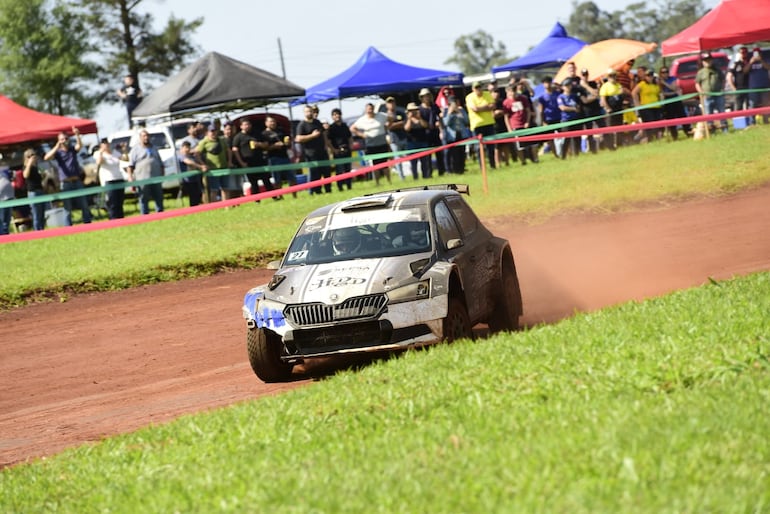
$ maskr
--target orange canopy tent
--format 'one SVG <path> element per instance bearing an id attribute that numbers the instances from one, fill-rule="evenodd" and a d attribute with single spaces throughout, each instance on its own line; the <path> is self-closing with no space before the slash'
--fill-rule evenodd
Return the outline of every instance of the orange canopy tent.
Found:
<path id="1" fill-rule="evenodd" d="M 49 139 L 55 139 L 59 132 L 70 132 L 74 126 L 84 133 L 97 133 L 97 127 L 96 122 L 88 119 L 72 118 L 39 112 L 22 106 L 4 96 L 0 95 L 0 141 L 0 145 L 9 145 L 33 141 Z"/>
<path id="2" fill-rule="evenodd" d="M 606 74 L 609 68 L 617 69 L 624 63 L 652 51 L 658 46 L 654 43 L 648 43 L 625 39 L 608 39 L 584 47 L 566 62 L 574 62 L 579 73 L 582 69 L 587 69 L 589 74 L 589 80 L 594 80 Z M 567 63 L 565 63 L 554 78 L 557 83 L 568 77 L 567 68 Z"/>
<path id="3" fill-rule="evenodd" d="M 661 46 L 663 55 L 667 56 L 730 47 L 737 44 L 748 44 L 760 41 L 770 40 L 770 2 L 766 0 L 724 0 L 691 26 L 664 41 Z"/>

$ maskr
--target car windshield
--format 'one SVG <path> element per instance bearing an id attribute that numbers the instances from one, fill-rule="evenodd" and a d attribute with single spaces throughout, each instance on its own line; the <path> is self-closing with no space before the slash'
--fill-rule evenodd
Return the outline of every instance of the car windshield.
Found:
<path id="1" fill-rule="evenodd" d="M 353 259 L 390 257 L 431 251 L 431 240 L 430 222 L 423 220 L 399 220 L 333 227 L 308 219 L 303 225 L 291 243 L 284 261 L 285 266 L 326 263 Z"/>

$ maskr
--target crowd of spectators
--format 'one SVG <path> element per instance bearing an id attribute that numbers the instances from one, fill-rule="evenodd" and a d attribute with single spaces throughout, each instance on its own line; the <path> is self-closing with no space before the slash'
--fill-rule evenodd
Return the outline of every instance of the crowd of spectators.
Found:
<path id="1" fill-rule="evenodd" d="M 390 159 L 404 150 L 418 151 L 415 157 L 391 164 L 399 180 L 420 180 L 447 173 L 464 174 L 468 160 L 485 158 L 488 168 L 495 170 L 512 162 L 537 163 L 550 152 L 559 160 L 662 138 L 667 130 L 672 140 L 695 133 L 686 122 L 662 128 L 633 127 L 636 123 L 683 118 L 688 114 L 677 79 L 663 65 L 656 71 L 629 61 L 607 72 L 600 80 L 589 80 L 588 70 L 578 70 L 574 62 L 567 63 L 567 77 L 557 84 L 547 75 L 538 94 L 527 77 L 514 72 L 507 84 L 474 81 L 467 96 L 457 95 L 452 88 L 443 87 L 436 98 L 427 87 L 418 92 L 419 101 L 400 106 L 394 97 L 387 97 L 382 107 L 367 103 L 363 114 L 348 126 L 339 108 L 332 110 L 332 123 L 318 118 L 318 106 L 304 105 L 302 118 L 291 135 L 282 133 L 274 117 L 267 115 L 264 128 L 255 129 L 245 117 L 236 128 L 231 122 L 189 123 L 186 137 L 178 141 L 178 170 L 203 172 L 181 179 L 181 196 L 187 198 L 190 206 L 227 199 L 262 188 L 267 191 L 298 183 L 297 170 L 305 167 L 310 181 L 344 174 L 367 161 L 380 168 L 356 180 L 392 181 Z M 102 203 L 110 220 L 124 217 L 125 186 L 133 187 L 141 214 L 148 214 L 151 200 L 157 213 L 164 210 L 164 191 L 160 183 L 141 183 L 145 179 L 162 176 L 164 165 L 145 129 L 139 129 L 139 143 L 130 149 L 115 149 L 104 138 L 95 153 L 99 184 L 106 187 Z M 702 53 L 695 83 L 699 108 L 706 114 L 770 105 L 770 64 L 763 60 L 760 50 L 741 47 L 725 73 L 713 64 L 711 53 Z M 60 192 L 83 190 L 83 172 L 77 160 L 82 144 L 80 134 L 73 128 L 73 141 L 65 132 L 58 135 L 56 143 L 43 155 L 32 149 L 25 150 L 23 166 L 15 176 L 7 173 L 0 175 L 0 200 L 23 196 L 33 198 L 45 193 L 38 159 L 55 162 Z M 545 143 L 497 142 L 493 136 L 509 136 L 533 127 L 554 127 L 543 131 L 555 136 Z M 71 211 L 76 207 L 82 212 L 81 221 L 89 224 L 93 217 L 85 196 L 68 195 L 62 198 L 66 226 L 72 223 Z M 50 203 L 34 203 L 19 210 L 31 229 L 42 230 L 45 226 L 44 214 Z M 127 76 L 122 97 L 132 108 L 140 91 Z M 607 134 L 570 135 L 579 130 L 627 125 L 627 129 Z M 483 137 L 485 144 L 456 145 L 433 153 L 430 149 L 475 137 Z M 9 232 L 11 224 L 10 208 L 0 209 L 0 234 Z M 353 189 L 354 179 L 344 177 L 336 182 L 339 191 Z M 311 195 L 332 192 L 332 183 L 310 188 Z M 248 168 L 250 172 L 213 174 L 209 171 Z M 725 119 L 710 130 L 728 130 Z M 265 171 L 266 164 L 280 169 Z M 723 93 L 740 91 L 730 97 Z"/>

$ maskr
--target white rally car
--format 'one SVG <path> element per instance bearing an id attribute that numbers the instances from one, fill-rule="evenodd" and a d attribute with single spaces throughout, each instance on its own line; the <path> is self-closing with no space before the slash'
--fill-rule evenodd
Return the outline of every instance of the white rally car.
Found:
<path id="1" fill-rule="evenodd" d="M 293 365 L 308 358 L 355 352 L 394 350 L 469 337 L 476 323 L 487 323 L 492 331 L 517 329 L 523 308 L 513 254 L 508 241 L 494 236 L 485 228 L 460 194 L 469 192 L 467 186 L 450 184 L 401 189 L 350 199 L 315 210 L 303 221 L 270 283 L 248 290 L 242 310 L 247 326 L 247 350 L 252 368 L 259 378 L 270 383 L 290 379 Z"/>

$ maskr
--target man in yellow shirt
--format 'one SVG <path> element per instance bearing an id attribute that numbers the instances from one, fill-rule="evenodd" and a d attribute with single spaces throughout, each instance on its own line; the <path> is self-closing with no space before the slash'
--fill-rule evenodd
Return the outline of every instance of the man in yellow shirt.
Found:
<path id="1" fill-rule="evenodd" d="M 495 134 L 495 121 L 494 117 L 495 101 L 491 94 L 483 88 L 481 82 L 473 82 L 472 87 L 473 91 L 466 96 L 466 106 L 471 130 L 478 136 L 487 137 Z M 495 169 L 494 149 L 494 145 L 486 144 L 487 158 L 490 168 Z"/>
<path id="2" fill-rule="evenodd" d="M 601 105 L 608 117 L 608 126 L 619 126 L 623 125 L 623 116 L 621 112 L 623 109 L 623 89 L 617 80 L 617 71 L 613 69 L 609 69 L 607 73 L 607 81 L 602 84 L 599 91 L 599 97 Z M 623 132 L 606 134 L 605 138 L 609 149 L 614 150 L 624 142 L 625 136 Z"/>
<path id="3" fill-rule="evenodd" d="M 636 85 L 632 91 L 632 95 L 635 107 L 639 108 L 639 116 L 643 122 L 652 122 L 662 120 L 662 109 L 660 105 L 652 106 L 663 100 L 662 92 L 660 86 L 655 79 L 653 71 L 640 66 L 636 72 L 641 75 L 641 81 Z M 645 133 L 648 140 L 659 138 L 660 129 L 645 129 Z"/>

